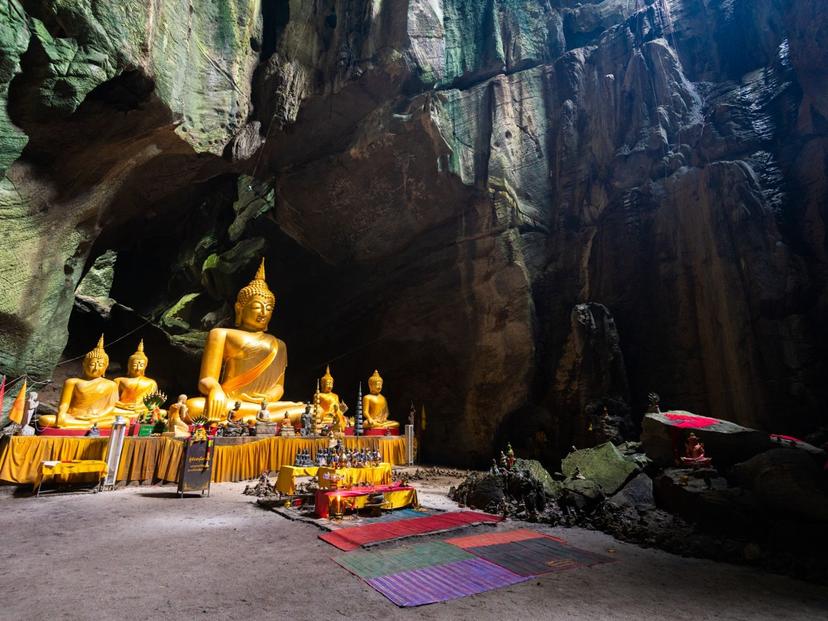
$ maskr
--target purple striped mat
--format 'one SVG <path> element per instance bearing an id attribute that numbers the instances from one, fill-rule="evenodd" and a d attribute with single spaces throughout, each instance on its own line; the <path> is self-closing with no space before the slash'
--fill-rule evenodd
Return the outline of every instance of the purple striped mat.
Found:
<path id="1" fill-rule="evenodd" d="M 366 582 L 394 603 L 402 607 L 416 606 L 444 601 L 471 595 L 522 582 L 528 579 L 480 558 L 474 558 L 445 564 L 421 568 L 369 579 Z"/>

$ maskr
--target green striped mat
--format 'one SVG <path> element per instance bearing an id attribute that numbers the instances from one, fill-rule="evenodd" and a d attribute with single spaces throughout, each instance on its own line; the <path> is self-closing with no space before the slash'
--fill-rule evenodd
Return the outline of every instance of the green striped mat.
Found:
<path id="1" fill-rule="evenodd" d="M 334 561 L 363 579 L 368 579 L 391 575 L 400 572 L 465 560 L 476 557 L 471 554 L 453 545 L 442 542 L 436 541 L 386 550 L 382 550 L 367 552 L 351 552 L 335 558 Z"/>

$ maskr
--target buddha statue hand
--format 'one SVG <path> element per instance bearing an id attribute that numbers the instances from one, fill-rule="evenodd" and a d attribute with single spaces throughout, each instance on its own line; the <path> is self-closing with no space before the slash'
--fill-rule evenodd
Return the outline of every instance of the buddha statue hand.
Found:
<path id="1" fill-rule="evenodd" d="M 217 384 L 209 390 L 206 401 L 204 414 L 209 421 L 214 421 L 223 420 L 227 414 L 227 397 L 220 385 Z"/>

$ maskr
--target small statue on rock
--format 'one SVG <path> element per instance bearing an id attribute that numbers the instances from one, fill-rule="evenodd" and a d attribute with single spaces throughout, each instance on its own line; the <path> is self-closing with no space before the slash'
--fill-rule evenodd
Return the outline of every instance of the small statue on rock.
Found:
<path id="1" fill-rule="evenodd" d="M 696 468 L 709 466 L 712 462 L 711 458 L 705 456 L 703 444 L 695 434 L 691 431 L 685 443 L 685 455 L 679 459 L 683 465 Z"/>

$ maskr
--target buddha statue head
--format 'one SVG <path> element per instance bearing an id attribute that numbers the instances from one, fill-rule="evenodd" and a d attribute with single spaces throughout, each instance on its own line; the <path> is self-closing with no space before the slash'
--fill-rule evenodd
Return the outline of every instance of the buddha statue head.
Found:
<path id="1" fill-rule="evenodd" d="M 85 355 L 83 363 L 83 369 L 86 379 L 96 379 L 103 376 L 108 366 L 109 359 L 104 349 L 104 336 L 102 334 L 95 348 Z"/>
<path id="2" fill-rule="evenodd" d="M 368 380 L 368 384 L 369 388 L 371 394 L 376 395 L 380 394 L 383 384 L 383 379 L 379 374 L 377 369 Z"/>
<path id="3" fill-rule="evenodd" d="M 265 278 L 264 258 L 261 263 L 253 280 L 246 286 L 239 291 L 234 308 L 235 312 L 235 325 L 245 330 L 257 332 L 266 331 L 271 318 L 275 304 L 275 297 L 268 287 Z"/>
<path id="4" fill-rule="evenodd" d="M 333 390 L 334 380 L 333 376 L 331 375 L 329 365 L 326 368 L 326 373 L 320 380 L 321 393 L 329 393 Z"/>
<path id="5" fill-rule="evenodd" d="M 144 352 L 143 338 L 141 339 L 135 352 L 128 358 L 127 367 L 127 372 L 129 377 L 140 377 L 144 376 L 148 363 L 148 359 Z"/>

